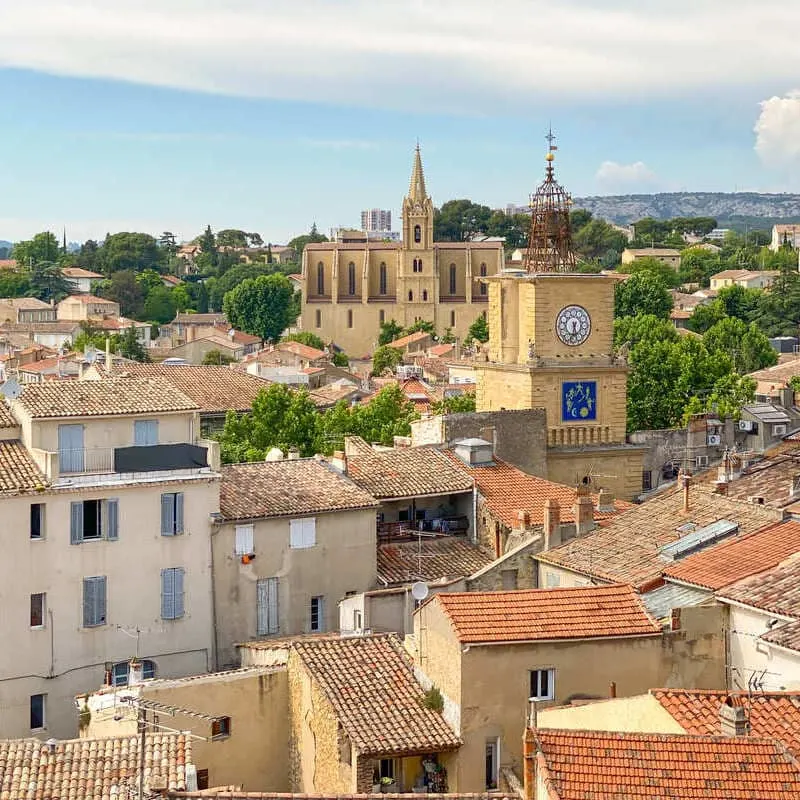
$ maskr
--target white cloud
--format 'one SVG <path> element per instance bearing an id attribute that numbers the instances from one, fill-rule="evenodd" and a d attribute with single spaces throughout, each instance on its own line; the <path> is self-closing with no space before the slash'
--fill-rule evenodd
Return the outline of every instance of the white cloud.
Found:
<path id="1" fill-rule="evenodd" d="M 756 135 L 755 150 L 764 162 L 778 166 L 800 163 L 800 90 L 794 90 L 781 97 L 774 96 L 761 102 L 761 111 L 754 128 Z"/>
<path id="2" fill-rule="evenodd" d="M 597 170 L 595 178 L 603 191 L 613 193 L 627 193 L 637 191 L 648 192 L 653 190 L 658 182 L 657 176 L 641 161 L 628 164 L 622 164 L 612 161 L 604 161 Z"/>
<path id="3" fill-rule="evenodd" d="M 0 66 L 28 68 L 57 74 L 96 77 L 219 93 L 425 110 L 494 113 L 557 96 L 596 100 L 606 97 L 655 96 L 723 86 L 736 88 L 780 80 L 784 85 L 800 72 L 800 51 L 793 34 L 800 26 L 800 7 L 775 0 L 762 0 L 755 15 L 752 0 L 719 2 L 632 0 L 609 0 L 601 4 L 584 0 L 565 0 L 557 6 L 543 0 L 498 0 L 489 7 L 481 0 L 203 0 L 138 0 L 124 4 L 102 0 L 27 0 L 0 3 L 0 29 L 3 33 Z"/>

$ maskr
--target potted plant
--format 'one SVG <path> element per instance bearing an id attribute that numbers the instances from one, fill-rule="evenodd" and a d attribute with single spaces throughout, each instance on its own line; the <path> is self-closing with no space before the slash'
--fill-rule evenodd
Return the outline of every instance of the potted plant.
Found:
<path id="1" fill-rule="evenodd" d="M 394 784 L 394 779 L 390 777 L 386 776 L 381 778 L 380 785 L 380 791 L 383 793 L 388 793 L 392 791 L 392 787 Z"/>

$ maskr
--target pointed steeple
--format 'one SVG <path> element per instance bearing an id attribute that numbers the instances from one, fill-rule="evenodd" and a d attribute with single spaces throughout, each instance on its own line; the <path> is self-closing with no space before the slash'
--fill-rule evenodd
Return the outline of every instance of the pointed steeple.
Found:
<path id="1" fill-rule="evenodd" d="M 428 197 L 426 190 L 424 174 L 419 143 L 417 143 L 416 147 L 408 197 L 412 204 L 422 204 Z"/>

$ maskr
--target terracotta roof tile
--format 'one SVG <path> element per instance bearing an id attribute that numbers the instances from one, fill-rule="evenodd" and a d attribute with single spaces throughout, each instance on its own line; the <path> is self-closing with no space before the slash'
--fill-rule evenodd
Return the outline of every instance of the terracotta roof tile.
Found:
<path id="1" fill-rule="evenodd" d="M 577 489 L 525 473 L 496 457 L 492 465 L 471 467 L 451 451 L 444 451 L 457 466 L 473 478 L 480 494 L 491 510 L 507 526 L 513 528 L 518 524 L 518 511 L 528 512 L 532 525 L 542 525 L 544 521 L 544 504 L 550 498 L 558 500 L 560 507 L 560 518 L 562 522 L 574 522 L 573 507 L 576 501 Z M 631 503 L 615 500 L 613 510 L 601 511 L 597 508 L 598 496 L 593 494 L 594 520 L 609 520 L 634 507 Z"/>
<path id="2" fill-rule="evenodd" d="M 428 602 L 438 603 L 449 618 L 460 641 L 468 643 L 491 642 L 518 642 L 628 636 L 660 635 L 661 628 L 648 614 L 632 587 L 622 585 L 600 586 L 493 592 L 439 593 Z"/>
<path id="3" fill-rule="evenodd" d="M 418 580 L 429 582 L 444 582 L 469 576 L 482 569 L 494 560 L 493 556 L 465 539 L 453 536 L 446 536 L 435 539 L 423 539 L 419 541 L 382 543 L 378 545 L 377 562 L 377 571 L 379 576 L 390 584 L 409 583 Z"/>
<path id="4" fill-rule="evenodd" d="M 459 748 L 461 742 L 440 714 L 422 704 L 424 691 L 416 680 L 410 660 L 395 636 L 389 635 L 300 641 L 293 644 L 293 651 L 318 683 L 335 710 L 338 720 L 360 755 L 393 755 L 434 752 Z"/>
<path id="5" fill-rule="evenodd" d="M 784 507 L 799 500 L 795 493 L 795 487 L 800 477 L 800 450 L 794 445 L 790 450 L 760 459 L 726 484 L 726 496 L 733 499 L 748 500 L 753 497 L 761 497 L 766 505 L 777 507 Z"/>
<path id="6" fill-rule="evenodd" d="M 762 634 L 759 638 L 764 641 L 795 652 L 800 652 L 800 620 L 796 620 L 791 622 L 786 622 Z M 797 753 L 800 755 L 800 748 Z"/>
<path id="7" fill-rule="evenodd" d="M 18 494 L 32 492 L 49 484 L 45 478 L 22 443 L 17 440 L 0 440 L 0 494 Z"/>
<path id="8" fill-rule="evenodd" d="M 104 276 L 98 273 L 90 271 L 80 267 L 66 267 L 62 269 L 62 273 L 65 277 L 72 278 L 102 279 Z"/>
<path id="9" fill-rule="evenodd" d="M 222 468 L 220 507 L 223 517 L 228 520 L 307 515 L 323 512 L 372 508 L 378 505 L 373 497 L 324 461 L 316 459 L 301 459 L 275 462 L 258 462 L 229 465 Z"/>
<path id="10" fill-rule="evenodd" d="M 11 410 L 3 398 L 0 398 L 0 428 L 5 428 L 16 427 L 18 423 L 11 412 Z"/>
<path id="11" fill-rule="evenodd" d="M 114 306 L 118 305 L 116 302 L 111 300 L 90 294 L 74 294 L 65 298 L 60 302 L 77 301 L 84 304 L 96 304 L 110 306 Z"/>
<path id="12" fill-rule="evenodd" d="M 356 455 L 348 458 L 348 476 L 364 489 L 380 499 L 399 498 L 458 493 L 473 490 L 472 478 L 456 467 L 444 453 L 434 449 L 423 447 L 411 447 Z"/>
<path id="13" fill-rule="evenodd" d="M 728 540 L 701 552 L 689 556 L 664 570 L 664 576 L 696 585 L 715 591 L 734 582 L 776 566 L 791 555 L 800 551 L 800 522 L 788 521 L 772 525 L 747 535 Z"/>
<path id="14" fill-rule="evenodd" d="M 207 325 L 211 326 L 222 323 L 226 323 L 226 318 L 224 314 L 220 313 L 177 313 L 173 323 L 178 323 L 186 325 Z"/>
<path id="15" fill-rule="evenodd" d="M 749 692 L 724 692 L 710 690 L 654 689 L 649 692 L 655 697 L 688 734 L 703 735 L 714 735 L 720 733 L 720 708 L 728 697 L 746 703 L 750 728 L 750 735 L 761 738 L 770 738 L 780 740 L 796 757 L 800 755 L 800 692 L 779 692 L 771 693 Z"/>
<path id="16" fill-rule="evenodd" d="M 800 796 L 800 767 L 778 741 L 749 737 L 713 737 L 547 730 L 539 729 L 535 734 L 544 773 L 540 777 L 549 788 L 552 800 L 652 800 L 656 798 L 696 798 L 704 800 L 787 800 Z"/>
<path id="17" fill-rule="evenodd" d="M 628 583 L 640 587 L 659 580 L 665 565 L 658 552 L 663 546 L 674 542 L 686 535 L 686 531 L 679 528 L 692 524 L 699 528 L 723 519 L 738 523 L 740 534 L 748 534 L 780 519 L 782 515 L 779 511 L 750 503 L 734 500 L 712 492 L 709 487 L 695 485 L 690 488 L 690 507 L 688 512 L 683 511 L 683 493 L 679 489 L 661 494 L 630 510 L 589 535 L 571 540 L 561 546 L 537 555 L 536 559 L 605 580 Z"/>
<path id="18" fill-rule="evenodd" d="M 44 310 L 52 307 L 48 303 L 33 297 L 24 297 L 20 298 L 0 298 L 0 305 L 9 306 L 13 308 L 25 310 Z"/>
<path id="19" fill-rule="evenodd" d="M 429 355 L 435 358 L 439 358 L 451 354 L 455 349 L 455 345 L 451 343 L 443 343 L 431 347 L 427 350 Z"/>
<path id="20" fill-rule="evenodd" d="M 216 787 L 212 789 L 193 792 L 171 792 L 166 795 L 167 800 L 409 800 L 409 793 L 349 794 L 313 794 L 262 792 L 250 792 L 239 790 L 235 787 Z M 517 795 L 498 792 L 484 792 L 482 793 L 448 793 L 429 795 L 434 800 L 518 800 Z"/>
<path id="21" fill-rule="evenodd" d="M 783 386 L 788 385 L 788 381 L 795 376 L 800 376 L 800 357 L 793 357 L 791 359 L 773 366 L 749 373 L 749 377 L 751 377 L 759 383 L 767 383 L 774 384 L 775 388 L 779 388 Z"/>
<path id="22" fill-rule="evenodd" d="M 33 418 L 53 418 L 154 413 L 178 411 L 189 411 L 197 409 L 197 404 L 162 378 L 110 378 L 96 381 L 76 381 L 54 384 L 27 385 L 15 402 Z"/>
<path id="23" fill-rule="evenodd" d="M 406 335 L 390 342 L 389 346 L 398 349 L 402 349 L 410 344 L 432 338 L 430 334 L 424 331 L 416 331 L 416 332 Z"/>
<path id="24" fill-rule="evenodd" d="M 137 736 L 59 741 L 52 752 L 47 744 L 35 739 L 0 740 L 0 800 L 65 800 L 73 798 L 84 800 L 116 800 L 133 794 L 138 786 L 139 745 Z M 162 785 L 173 791 L 186 790 L 186 768 L 192 761 L 190 737 L 182 734 L 164 733 L 149 733 L 146 738 L 145 761 L 145 784 L 148 797 L 150 786 L 158 787 Z"/>
<path id="25" fill-rule="evenodd" d="M 800 618 L 800 556 L 796 555 L 787 559 L 777 566 L 728 586 L 719 592 L 719 597 L 731 600 L 766 611 L 787 616 Z"/>
<path id="26" fill-rule="evenodd" d="M 326 352 L 297 341 L 284 341 L 279 343 L 275 346 L 275 350 L 291 353 L 301 358 L 309 360 L 317 360 L 326 358 Z"/>

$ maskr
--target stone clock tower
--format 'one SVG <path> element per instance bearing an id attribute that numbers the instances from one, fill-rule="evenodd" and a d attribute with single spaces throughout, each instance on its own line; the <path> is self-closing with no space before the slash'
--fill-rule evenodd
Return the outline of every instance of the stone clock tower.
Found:
<path id="1" fill-rule="evenodd" d="M 488 361 L 477 363 L 477 411 L 545 408 L 547 420 L 547 478 L 570 485 L 587 482 L 613 491 L 624 500 L 641 493 L 643 449 L 626 444 L 627 363 L 613 352 L 614 276 L 577 273 L 569 226 L 570 198 L 554 178 L 552 136 L 548 154 L 546 178 L 531 200 L 532 218 L 525 270 L 508 270 L 486 279 L 489 295 L 488 321 L 489 325 Z"/>

